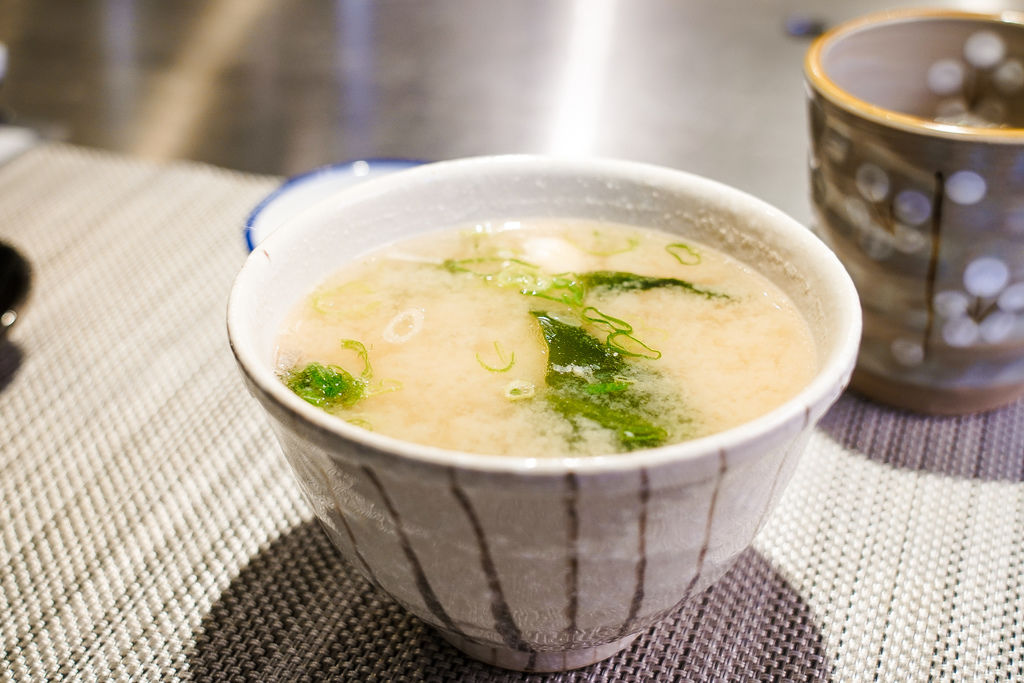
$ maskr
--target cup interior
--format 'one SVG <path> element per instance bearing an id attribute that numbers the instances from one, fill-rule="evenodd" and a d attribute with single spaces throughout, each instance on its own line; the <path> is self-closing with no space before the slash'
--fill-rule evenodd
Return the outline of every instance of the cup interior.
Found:
<path id="1" fill-rule="evenodd" d="M 955 126 L 1024 128 L 1024 26 L 1012 16 L 971 15 L 951 12 L 922 12 L 869 17 L 840 27 L 824 37 L 816 54 L 820 73 L 840 90 L 870 105 L 901 114 Z"/>

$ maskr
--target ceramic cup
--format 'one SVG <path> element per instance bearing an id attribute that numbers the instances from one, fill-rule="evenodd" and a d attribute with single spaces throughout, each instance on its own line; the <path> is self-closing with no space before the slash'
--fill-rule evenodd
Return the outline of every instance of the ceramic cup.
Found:
<path id="1" fill-rule="evenodd" d="M 812 194 L 820 232 L 848 268 L 858 288 L 864 312 L 864 336 L 853 385 L 863 393 L 895 406 L 926 412 L 952 414 L 987 410 L 1024 395 L 1024 27 L 1021 14 L 983 15 L 947 11 L 917 10 L 876 14 L 837 27 L 819 38 L 806 55 L 805 72 L 809 88 Z"/>
<path id="2" fill-rule="evenodd" d="M 318 519 L 345 557 L 373 584 L 471 656 L 502 667 L 532 671 L 551 671 L 582 667 L 616 653 L 641 632 L 715 581 L 749 545 L 783 490 L 814 424 L 839 395 L 852 372 L 861 327 L 855 288 L 839 261 L 810 231 L 773 208 L 732 188 L 677 171 L 626 162 L 513 156 L 470 159 L 426 165 L 359 185 L 312 207 L 270 235 L 250 255 L 231 290 L 228 313 L 229 339 L 249 389 L 264 407 L 299 484 Z M 526 452 L 513 456 L 486 456 L 416 445 L 361 429 L 315 408 L 293 395 L 274 374 L 274 340 L 283 317 L 317 282 L 349 260 L 392 241 L 444 227 L 533 217 L 572 217 L 626 223 L 672 231 L 735 255 L 773 280 L 793 299 L 811 327 L 818 351 L 817 374 L 797 396 L 763 416 L 725 432 L 684 443 L 620 455 L 563 459 Z"/>

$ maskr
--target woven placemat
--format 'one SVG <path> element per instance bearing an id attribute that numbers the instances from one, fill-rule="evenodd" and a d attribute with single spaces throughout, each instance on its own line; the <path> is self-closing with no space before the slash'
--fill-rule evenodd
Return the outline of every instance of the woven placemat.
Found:
<path id="1" fill-rule="evenodd" d="M 279 181 L 188 163 L 158 164 L 62 145 L 44 145 L 0 167 L 0 238 L 22 248 L 36 267 L 32 302 L 0 354 L 0 680 L 388 681 L 1003 680 L 1024 679 L 1024 402 L 985 415 L 939 419 L 894 412 L 847 394 L 816 432 L 779 509 L 752 547 L 720 582 L 640 637 L 629 650 L 589 668 L 544 677 L 497 670 L 467 659 L 371 587 L 335 552 L 305 506 L 257 404 L 245 393 L 226 342 L 224 315 L 229 284 L 245 256 L 240 226 L 250 208 Z"/>

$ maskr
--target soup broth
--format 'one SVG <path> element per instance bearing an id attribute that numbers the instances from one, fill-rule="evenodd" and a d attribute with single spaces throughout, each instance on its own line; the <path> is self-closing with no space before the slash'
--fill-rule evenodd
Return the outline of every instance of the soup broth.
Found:
<path id="1" fill-rule="evenodd" d="M 763 414 L 797 393 L 811 378 L 818 362 L 809 327 L 786 296 L 761 274 L 723 253 L 673 234 L 629 226 L 573 220 L 538 220 L 469 226 L 428 234 L 390 245 L 344 266 L 307 296 L 290 315 L 279 336 L 276 362 L 281 379 L 303 398 L 356 425 L 411 442 L 474 453 L 534 457 L 581 456 L 622 452 L 674 443 L 728 429 Z"/>

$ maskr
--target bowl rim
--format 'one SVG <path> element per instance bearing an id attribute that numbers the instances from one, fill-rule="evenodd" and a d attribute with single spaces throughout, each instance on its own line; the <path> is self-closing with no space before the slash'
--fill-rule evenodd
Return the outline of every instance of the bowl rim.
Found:
<path id="1" fill-rule="evenodd" d="M 805 55 L 804 64 L 804 76 L 811 88 L 833 104 L 851 113 L 881 125 L 909 132 L 951 139 L 994 143 L 1015 144 L 1024 141 L 1024 128 L 997 128 L 943 123 L 915 115 L 902 113 L 876 105 L 853 95 L 836 84 L 826 73 L 822 60 L 828 48 L 849 35 L 885 25 L 908 23 L 923 19 L 944 20 L 969 20 L 992 24 L 1004 24 L 1024 28 L 1024 12 L 1008 10 L 990 13 L 931 8 L 907 8 L 875 12 L 839 24 L 815 39 Z"/>
<path id="2" fill-rule="evenodd" d="M 269 207 L 286 198 L 295 190 L 316 183 L 342 177 L 352 179 L 351 186 L 381 175 L 408 169 L 427 163 L 427 160 L 395 157 L 365 157 L 321 165 L 306 171 L 286 177 L 283 181 L 253 207 L 243 223 L 243 237 L 249 252 L 253 251 L 262 240 L 258 240 L 256 234 L 260 222 L 264 220 Z"/>
<path id="3" fill-rule="evenodd" d="M 363 183 L 316 204 L 276 230 L 247 258 L 231 286 L 227 310 L 228 342 L 254 393 L 258 391 L 279 410 L 330 439 L 354 442 L 364 449 L 416 463 L 479 472 L 545 476 L 572 473 L 583 475 L 629 471 L 688 461 L 697 462 L 739 450 L 756 439 L 790 429 L 795 433 L 809 427 L 838 397 L 849 382 L 860 343 L 861 323 L 859 298 L 851 278 L 835 254 L 805 226 L 773 206 L 738 189 L 695 174 L 639 162 L 602 158 L 576 158 L 524 154 L 485 156 L 430 163 Z M 769 220 L 785 234 L 787 243 L 797 243 L 801 249 L 811 250 L 823 274 L 834 286 L 837 306 L 847 310 L 838 316 L 837 343 L 830 353 L 822 356 L 819 371 L 797 394 L 765 414 L 730 429 L 680 443 L 629 452 L 592 456 L 558 457 L 480 454 L 419 444 L 362 429 L 305 402 L 288 389 L 256 351 L 254 341 L 242 338 L 246 307 L 240 293 L 270 258 L 267 251 L 286 238 L 292 226 L 313 220 L 334 207 L 387 192 L 389 188 L 441 173 L 475 172 L 519 167 L 526 172 L 539 166 L 601 178 L 619 177 L 650 184 L 657 180 L 691 188 L 694 194 L 713 198 L 718 206 L 741 206 Z"/>

